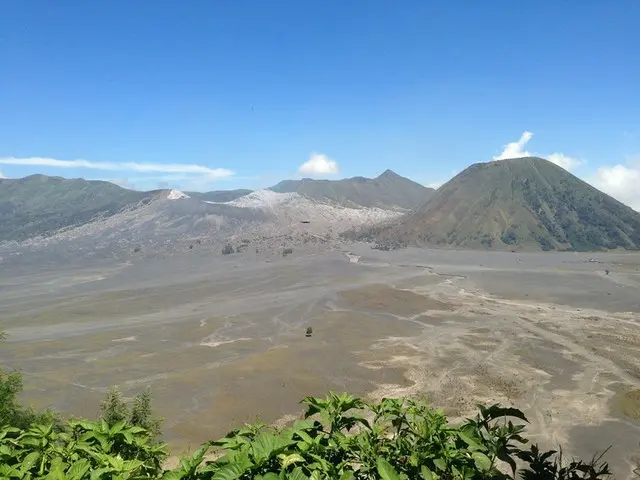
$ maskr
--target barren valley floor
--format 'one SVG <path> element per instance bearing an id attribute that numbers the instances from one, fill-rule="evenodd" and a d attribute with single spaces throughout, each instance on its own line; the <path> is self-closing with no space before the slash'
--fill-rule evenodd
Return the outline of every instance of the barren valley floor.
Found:
<path id="1" fill-rule="evenodd" d="M 25 372 L 25 401 L 40 407 L 51 405 L 65 414 L 96 416 L 100 399 L 112 384 L 130 396 L 151 384 L 158 413 L 165 418 L 165 436 L 175 451 L 192 448 L 204 440 L 217 438 L 244 421 L 284 422 L 299 413 L 301 397 L 345 390 L 373 397 L 426 394 L 433 404 L 446 408 L 452 417 L 473 414 L 477 402 L 499 402 L 522 408 L 529 417 L 532 437 L 549 448 L 562 444 L 568 454 L 587 456 L 612 446 L 606 457 L 620 479 L 630 477 L 640 457 L 640 255 L 628 253 L 508 253 L 410 249 L 383 253 L 358 244 L 345 250 L 267 260 L 240 254 L 221 258 L 187 254 L 120 265 L 68 269 L 36 268 L 2 272 L 0 279 L 0 327 L 9 337 L 0 349 L 0 360 Z M 313 327 L 313 337 L 304 337 L 307 325 Z"/>

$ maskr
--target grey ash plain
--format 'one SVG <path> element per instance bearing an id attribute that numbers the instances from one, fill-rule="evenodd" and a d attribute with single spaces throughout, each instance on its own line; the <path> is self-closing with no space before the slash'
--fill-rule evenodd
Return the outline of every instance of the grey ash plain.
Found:
<path id="1" fill-rule="evenodd" d="M 100 399 L 111 385 L 117 385 L 129 396 L 151 384 L 159 414 L 165 418 L 166 440 L 177 450 L 193 449 L 199 442 L 219 437 L 243 421 L 287 422 L 301 412 L 297 402 L 304 396 L 344 390 L 373 397 L 425 394 L 433 404 L 444 407 L 452 418 L 473 413 L 476 403 L 495 402 L 521 407 L 530 418 L 530 436 L 549 448 L 562 444 L 569 455 L 587 456 L 612 446 L 606 456 L 619 478 L 631 477 L 639 456 L 640 423 L 620 399 L 640 386 L 640 253 L 519 253 L 416 249 L 382 252 L 360 244 L 342 245 L 322 251 L 297 248 L 292 256 L 260 256 L 247 252 L 223 257 L 200 251 L 118 262 L 113 260 L 67 266 L 4 265 L 0 281 L 0 328 L 9 334 L 0 351 L 1 362 L 21 369 L 25 375 L 25 400 L 39 407 L 52 406 L 65 414 L 95 416 Z M 313 326 L 313 337 L 305 338 L 305 327 Z"/>

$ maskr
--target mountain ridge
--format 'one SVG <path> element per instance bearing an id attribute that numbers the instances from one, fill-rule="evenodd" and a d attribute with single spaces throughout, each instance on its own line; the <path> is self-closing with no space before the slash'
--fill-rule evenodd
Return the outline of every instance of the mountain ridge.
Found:
<path id="1" fill-rule="evenodd" d="M 35 174 L 19 179 L 0 179 L 0 241 L 13 240 L 22 240 L 35 236 L 48 235 L 58 230 L 87 222 L 96 217 L 113 215 L 127 206 L 141 201 L 151 196 L 154 192 L 139 192 L 123 188 L 110 182 L 94 180 L 72 179 Z"/>
<path id="2" fill-rule="evenodd" d="M 245 189 L 223 191 L 197 192 L 162 189 L 143 192 L 129 189 L 110 182 L 77 178 L 73 179 L 36 174 L 24 178 L 0 180 L 0 243 L 29 241 L 33 239 L 62 238 L 85 238 L 93 234 L 103 242 L 129 243 L 154 237 L 160 243 L 161 232 L 165 232 L 167 240 L 187 236 L 205 236 L 210 232 L 230 232 L 234 229 L 250 228 L 259 236 L 260 225 L 270 224 L 269 235 L 276 235 L 279 227 L 297 232 L 301 223 L 307 225 L 305 230 L 331 234 L 348 228 L 398 216 L 396 205 L 387 205 L 384 197 L 378 203 L 382 207 L 369 207 L 350 201 L 331 200 L 322 195 L 320 200 L 304 194 L 293 193 L 283 202 L 287 195 L 270 190 L 256 191 L 261 194 Z M 360 182 L 369 183 L 375 180 L 362 178 Z M 396 175 L 386 172 L 385 176 L 390 178 Z"/>
<path id="3" fill-rule="evenodd" d="M 387 170 L 375 178 L 368 178 L 359 176 L 337 180 L 319 180 L 308 178 L 297 180 L 283 180 L 269 189 L 281 193 L 299 193 L 316 200 L 336 202 L 344 206 L 355 207 L 360 206 L 380 208 L 393 208 L 400 211 L 409 211 L 421 206 L 428 201 L 434 190 L 397 174 L 391 170 Z"/>

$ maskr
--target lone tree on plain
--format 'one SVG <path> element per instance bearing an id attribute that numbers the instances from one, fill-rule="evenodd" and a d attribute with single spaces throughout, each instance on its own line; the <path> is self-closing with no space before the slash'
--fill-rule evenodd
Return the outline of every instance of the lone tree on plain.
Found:
<path id="1" fill-rule="evenodd" d="M 307 327 L 305 335 L 307 337 L 311 337 L 313 333 L 312 327 L 308 326 L 310 327 Z"/>

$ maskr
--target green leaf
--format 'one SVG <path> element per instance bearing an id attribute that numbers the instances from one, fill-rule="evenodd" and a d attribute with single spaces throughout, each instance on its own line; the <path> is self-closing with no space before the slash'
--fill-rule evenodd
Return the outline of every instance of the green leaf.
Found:
<path id="1" fill-rule="evenodd" d="M 245 473 L 245 469 L 235 463 L 225 465 L 216 471 L 213 476 L 211 480 L 235 480 L 241 477 Z"/>
<path id="2" fill-rule="evenodd" d="M 472 452 L 472 457 L 476 466 L 480 471 L 485 472 L 489 471 L 492 467 L 492 462 L 490 458 L 481 452 Z"/>
<path id="3" fill-rule="evenodd" d="M 61 458 L 57 457 L 52 460 L 49 470 L 49 474 L 45 477 L 49 480 L 66 480 L 64 469 L 66 468 L 66 464 L 62 460 Z"/>
<path id="4" fill-rule="evenodd" d="M 295 453 L 285 456 L 282 460 L 282 468 L 285 469 L 289 466 L 296 463 L 303 462 L 306 460 L 299 454 Z"/>
<path id="5" fill-rule="evenodd" d="M 185 476 L 183 471 L 179 470 L 172 470 L 174 471 L 169 471 L 164 473 L 161 478 L 163 479 L 161 480 L 181 480 Z"/>
<path id="6" fill-rule="evenodd" d="M 91 470 L 90 479 L 92 480 L 96 480 L 101 478 L 104 473 L 110 472 L 111 469 L 107 467 L 101 467 L 103 468 L 93 469 Z"/>
<path id="7" fill-rule="evenodd" d="M 288 480 L 308 480 L 308 478 L 304 473 L 301 467 L 296 467 L 287 477 Z"/>
<path id="8" fill-rule="evenodd" d="M 24 476 L 19 470 L 12 466 L 6 465 L 0 465 L 0 477 L 3 480 L 10 478 L 16 478 L 20 479 L 24 477 Z"/>
<path id="9" fill-rule="evenodd" d="M 124 467 L 124 460 L 119 456 L 109 456 L 108 459 L 109 464 L 116 470 L 118 471 L 122 471 Z"/>
<path id="10" fill-rule="evenodd" d="M 266 473 L 263 477 L 263 480 L 279 480 L 279 479 L 278 475 L 272 472 L 268 472 L 270 473 Z"/>
<path id="11" fill-rule="evenodd" d="M 126 431 L 126 430 L 122 432 L 122 434 L 124 437 L 127 444 L 131 444 L 134 443 L 134 438 L 133 434 L 129 431 Z"/>
<path id="12" fill-rule="evenodd" d="M 483 410 L 483 416 L 489 420 L 491 420 L 503 417 L 512 417 L 517 418 L 529 423 L 529 421 L 521 410 L 513 408 L 502 407 L 498 405 L 493 405 Z"/>
<path id="13" fill-rule="evenodd" d="M 299 436 L 302 440 L 309 444 L 313 444 L 314 442 L 311 436 L 307 433 L 301 430 L 296 430 L 295 433 L 295 435 Z"/>
<path id="14" fill-rule="evenodd" d="M 259 464 L 278 454 L 290 443 L 274 433 L 261 433 L 256 437 L 252 443 L 252 451 L 256 464 Z"/>
<path id="15" fill-rule="evenodd" d="M 144 464 L 142 461 L 138 460 L 128 460 L 123 462 L 123 470 L 127 472 L 131 472 L 139 468 Z"/>
<path id="16" fill-rule="evenodd" d="M 447 467 L 447 463 L 444 459 L 440 458 L 436 458 L 438 459 L 434 459 L 433 462 L 437 469 L 441 471 L 445 471 Z"/>
<path id="17" fill-rule="evenodd" d="M 73 464 L 67 471 L 67 476 L 68 480 L 81 480 L 90 469 L 90 462 L 86 459 L 81 459 Z"/>
<path id="18" fill-rule="evenodd" d="M 27 455 L 23 459 L 20 466 L 20 470 L 25 473 L 32 469 L 38 461 L 40 457 L 40 452 L 32 452 Z"/>
<path id="19" fill-rule="evenodd" d="M 112 435 L 114 435 L 120 432 L 125 427 L 126 423 L 125 421 L 121 421 L 112 426 L 109 433 Z"/>
<path id="20" fill-rule="evenodd" d="M 517 465 L 515 461 L 508 452 L 504 451 L 500 451 L 497 456 L 499 459 L 510 465 L 513 474 L 515 477 L 516 468 L 517 470 Z"/>
<path id="21" fill-rule="evenodd" d="M 471 449 L 476 450 L 482 449 L 482 446 L 473 438 L 469 435 L 462 431 L 458 431 L 457 433 L 458 437 L 466 443 Z"/>
<path id="22" fill-rule="evenodd" d="M 383 480 L 401 480 L 398 474 L 388 461 L 382 457 L 378 457 L 376 463 L 378 473 Z"/>
<path id="23" fill-rule="evenodd" d="M 423 465 L 421 468 L 421 475 L 424 480 L 435 480 L 435 478 L 433 472 L 427 467 Z"/>

